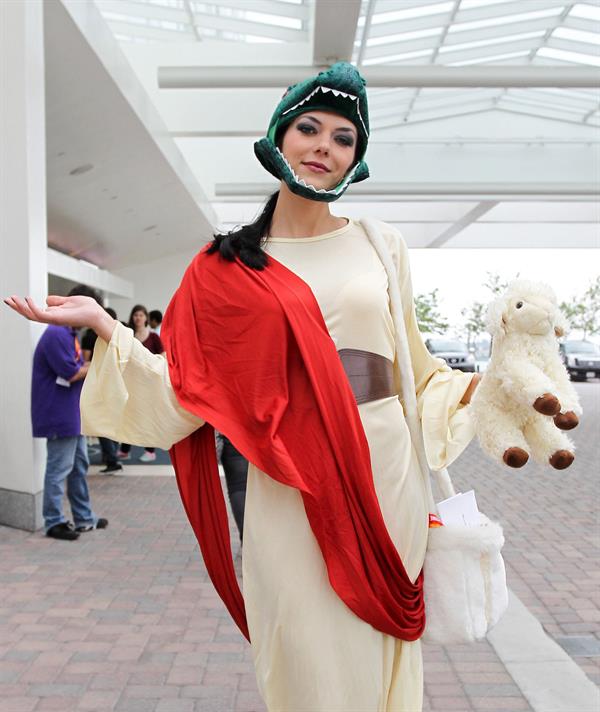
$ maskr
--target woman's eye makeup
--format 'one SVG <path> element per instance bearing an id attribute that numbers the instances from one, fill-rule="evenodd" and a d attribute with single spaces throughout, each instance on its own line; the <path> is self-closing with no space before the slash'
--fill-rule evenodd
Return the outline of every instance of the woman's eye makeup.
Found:
<path id="1" fill-rule="evenodd" d="M 297 126 L 298 130 L 304 133 L 315 133 L 316 131 L 315 127 L 311 124 L 305 123 L 299 123 Z"/>
<path id="2" fill-rule="evenodd" d="M 345 147 L 354 147 L 354 137 L 351 135 L 341 134 L 336 136 L 335 137 L 335 141 L 339 144 Z M 297 123 L 297 129 L 301 132 L 307 134 L 314 134 L 318 131 L 315 126 L 309 123 Z"/>
<path id="3" fill-rule="evenodd" d="M 341 134 L 343 135 L 338 135 L 335 140 L 340 144 L 347 147 L 351 147 L 354 146 L 354 141 L 353 136 Z"/>

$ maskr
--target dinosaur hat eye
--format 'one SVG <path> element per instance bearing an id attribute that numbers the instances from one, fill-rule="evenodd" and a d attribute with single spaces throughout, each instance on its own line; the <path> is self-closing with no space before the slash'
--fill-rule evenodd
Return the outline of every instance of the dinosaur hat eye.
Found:
<path id="1" fill-rule="evenodd" d="M 516 303 L 516 307 L 517 309 L 521 309 L 523 307 L 523 303 L 524 302 L 520 301 Z"/>

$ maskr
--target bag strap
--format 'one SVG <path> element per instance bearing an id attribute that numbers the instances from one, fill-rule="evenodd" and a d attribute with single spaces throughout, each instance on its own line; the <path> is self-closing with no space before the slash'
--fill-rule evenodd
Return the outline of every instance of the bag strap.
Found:
<path id="1" fill-rule="evenodd" d="M 389 249 L 376 221 L 369 218 L 362 218 L 360 222 L 385 269 L 388 280 L 388 292 L 393 323 L 396 352 L 401 378 L 401 395 L 404 405 L 406 420 L 428 494 L 430 512 L 437 512 L 432 489 L 432 479 L 434 479 L 437 487 L 444 497 L 448 498 L 456 494 L 447 468 L 431 473 L 426 458 L 422 428 L 418 414 L 415 385 L 403 311 L 397 272 Z"/>
<path id="2" fill-rule="evenodd" d="M 445 468 L 438 471 L 432 472 L 432 476 L 434 477 L 437 487 L 445 499 L 449 498 L 457 494 L 450 477 L 449 471 Z"/>

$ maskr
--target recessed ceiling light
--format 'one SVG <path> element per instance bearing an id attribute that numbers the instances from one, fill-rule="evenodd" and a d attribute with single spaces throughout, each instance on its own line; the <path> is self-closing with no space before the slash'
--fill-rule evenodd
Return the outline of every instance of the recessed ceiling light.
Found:
<path id="1" fill-rule="evenodd" d="M 70 171 L 69 174 L 74 176 L 83 174 L 93 169 L 95 167 L 91 164 L 84 164 L 82 165 L 77 167 Z"/>

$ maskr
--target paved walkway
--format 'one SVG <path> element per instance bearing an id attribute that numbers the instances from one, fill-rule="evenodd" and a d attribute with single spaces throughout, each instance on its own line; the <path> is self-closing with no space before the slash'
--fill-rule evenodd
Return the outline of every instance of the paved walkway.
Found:
<path id="1" fill-rule="evenodd" d="M 130 476 L 120 477 L 90 476 L 95 511 L 111 520 L 109 529 L 86 534 L 76 543 L 60 542 L 13 529 L 0 528 L 0 712 L 51 710 L 107 712 L 265 712 L 257 692 L 249 650 L 208 582 L 191 530 L 185 520 L 173 476 Z M 564 646 L 590 678 L 598 682 L 598 609 L 597 523 L 593 515 L 598 449 L 597 424 L 599 383 L 578 385 L 590 417 L 574 435 L 579 447 L 577 463 L 563 474 L 530 465 L 519 473 L 493 466 L 473 444 L 453 472 L 461 487 L 475 486 L 481 509 L 504 523 L 507 542 L 505 550 L 510 586 L 556 640 Z M 486 640 L 476 645 L 425 649 L 426 711 L 504 712 L 533 709 L 490 644 Z"/>

